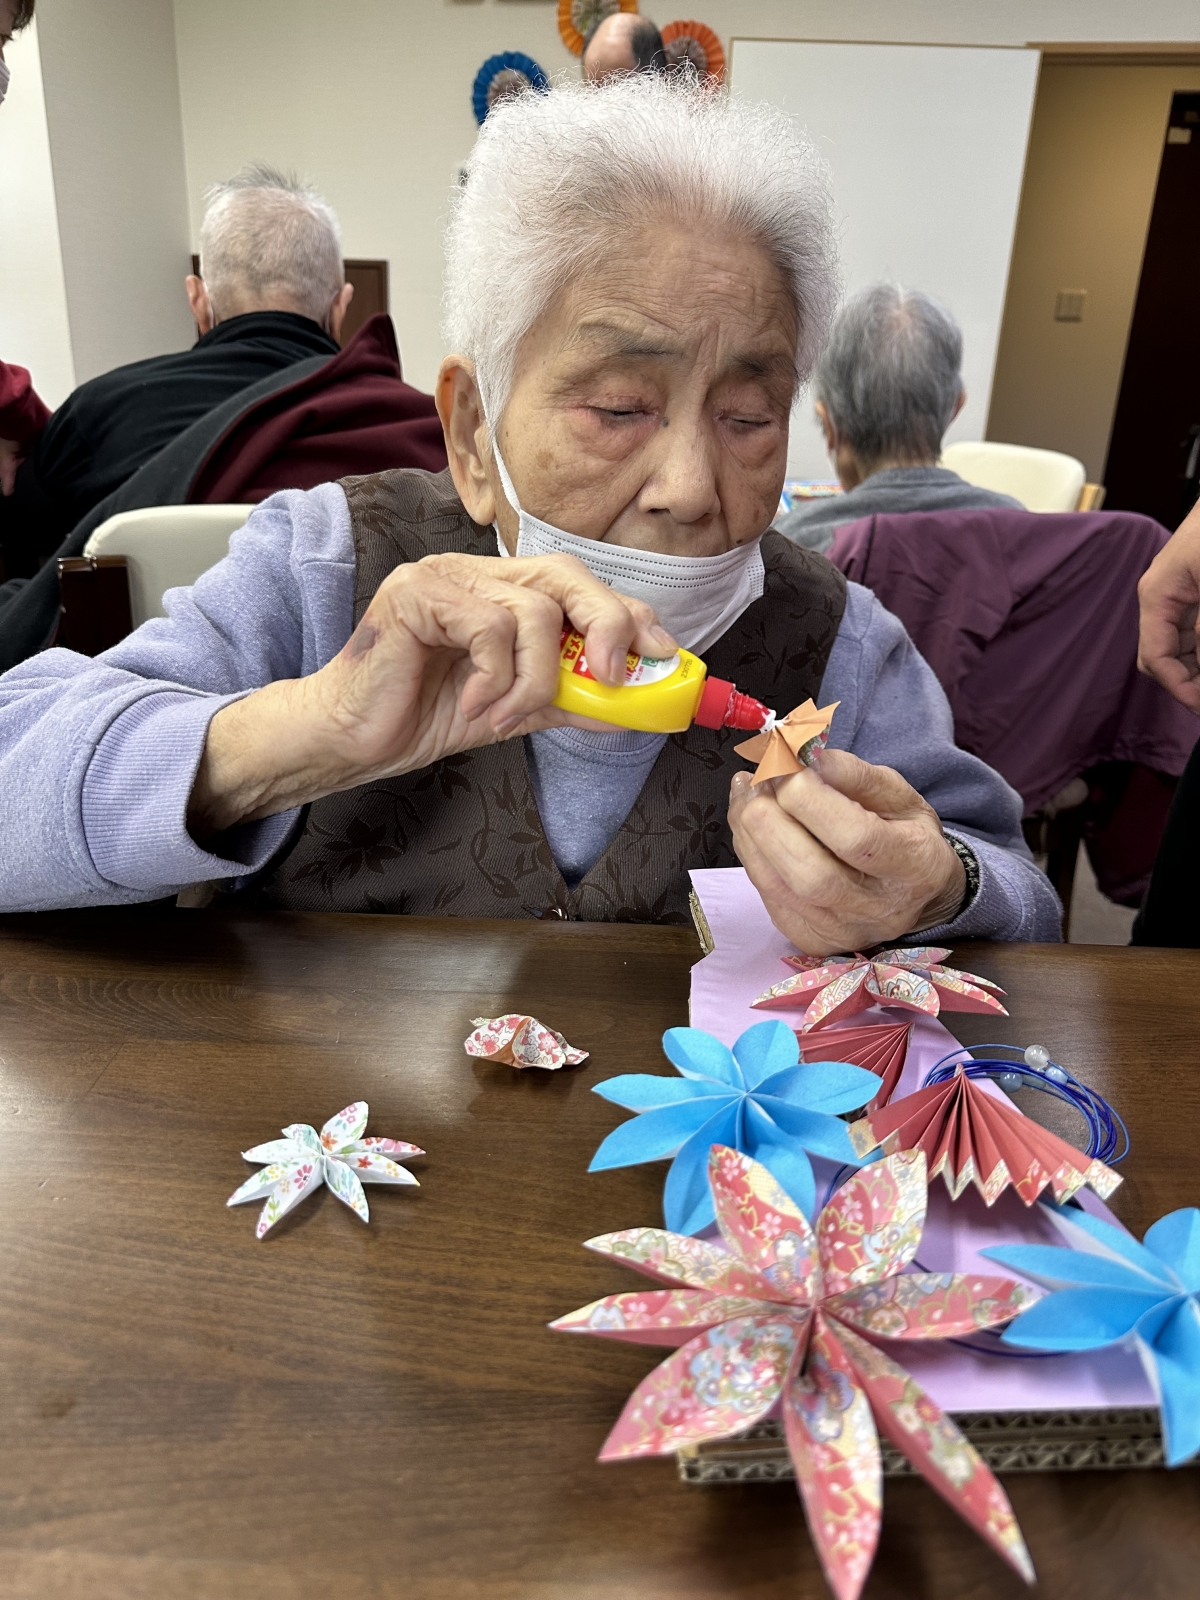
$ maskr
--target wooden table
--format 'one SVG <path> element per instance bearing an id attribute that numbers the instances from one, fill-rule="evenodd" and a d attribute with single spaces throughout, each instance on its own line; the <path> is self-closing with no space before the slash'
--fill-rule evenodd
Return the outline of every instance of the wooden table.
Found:
<path id="1" fill-rule="evenodd" d="M 538 1600 L 789 1600 L 826 1594 L 791 1487 L 700 1489 L 679 1484 L 670 1459 L 600 1467 L 595 1454 L 630 1390 L 662 1352 L 549 1333 L 548 1319 L 636 1280 L 579 1248 L 596 1231 L 660 1219 L 661 1166 L 588 1176 L 594 1146 L 624 1115 L 588 1090 L 618 1070 L 661 1070 L 660 1032 L 684 1019 L 694 940 L 684 929 L 140 911 L 0 919 L 0 1595 L 21 1600 L 270 1597 Z M 952 1018 L 962 1037 L 1043 1041 L 1116 1102 L 1129 1121 L 1134 1150 L 1116 1206 L 1134 1228 L 1200 1197 L 1199 955 L 1182 951 L 962 945 L 960 960 L 1010 989 L 1012 1022 Z M 1174 1600 L 1200 1593 L 1200 1471 L 1011 1478 L 1007 1481 L 1047 1598 Z M 325 1193 L 257 1243 L 254 1208 L 226 1210 L 224 1200 L 249 1171 L 238 1153 L 294 1120 L 320 1122 L 355 1097 L 371 1102 L 371 1130 L 422 1144 L 421 1189 L 372 1190 L 369 1228 Z M 867 1596 L 945 1600 L 1018 1596 L 1025 1589 L 920 1481 L 888 1481 L 883 1540 Z M 471 1017 L 529 1009 L 593 1052 L 584 1068 L 550 1075 L 469 1061 L 461 1048 Z"/>

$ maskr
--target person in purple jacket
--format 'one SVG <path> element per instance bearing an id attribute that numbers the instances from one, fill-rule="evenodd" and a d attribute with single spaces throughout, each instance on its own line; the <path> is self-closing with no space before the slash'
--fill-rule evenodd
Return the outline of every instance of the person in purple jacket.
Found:
<path id="1" fill-rule="evenodd" d="M 1058 939 L 1060 906 L 1021 840 L 1019 799 L 995 772 L 954 746 L 946 699 L 897 621 L 822 558 L 767 530 L 783 483 L 791 402 L 823 345 L 837 293 L 828 181 L 818 157 L 784 114 L 647 74 L 599 87 L 567 86 L 501 103 L 484 124 L 447 231 L 446 357 L 436 389 L 451 467 L 440 475 L 404 469 L 274 496 L 253 513 L 224 560 L 119 646 L 95 660 L 51 649 L 0 677 L 0 906 L 7 910 L 148 900 L 199 884 L 240 884 L 264 906 L 453 915 L 685 921 L 691 868 L 744 865 L 779 929 L 810 954 L 941 938 Z M 619 681 L 627 651 L 662 657 L 680 644 L 782 714 L 807 696 L 841 702 L 820 768 L 752 789 L 732 732 L 695 728 L 669 737 L 584 725 L 553 707 L 564 621 L 585 632 L 588 663 L 601 681 Z"/>

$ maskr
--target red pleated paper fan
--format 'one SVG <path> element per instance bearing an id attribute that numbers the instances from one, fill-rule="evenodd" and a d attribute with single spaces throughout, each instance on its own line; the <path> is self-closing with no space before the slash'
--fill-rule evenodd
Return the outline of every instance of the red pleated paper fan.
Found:
<path id="1" fill-rule="evenodd" d="M 678 66 L 688 60 L 702 78 L 708 78 L 719 84 L 723 80 L 725 69 L 725 55 L 718 36 L 707 25 L 694 21 L 674 21 L 661 30 L 666 55 L 671 66 Z"/>
<path id="2" fill-rule="evenodd" d="M 828 1029 L 812 1035 L 796 1029 L 802 1059 L 807 1062 L 834 1060 L 862 1067 L 875 1073 L 881 1080 L 880 1091 L 867 1107 L 868 1114 L 887 1104 L 899 1081 L 906 1060 L 912 1028 L 911 1022 Z"/>
<path id="3" fill-rule="evenodd" d="M 975 1185 L 989 1207 L 1010 1185 L 1028 1207 L 1034 1203 L 1048 1185 L 1060 1205 L 1086 1184 L 1105 1200 L 1122 1181 L 1120 1175 L 1098 1160 L 1084 1154 L 966 1076 L 960 1068 L 953 1077 L 884 1106 L 850 1126 L 850 1136 L 860 1156 L 881 1145 L 885 1153 L 922 1149 L 927 1157 L 929 1182 L 940 1173 L 952 1198 L 956 1200 L 970 1182 Z"/>

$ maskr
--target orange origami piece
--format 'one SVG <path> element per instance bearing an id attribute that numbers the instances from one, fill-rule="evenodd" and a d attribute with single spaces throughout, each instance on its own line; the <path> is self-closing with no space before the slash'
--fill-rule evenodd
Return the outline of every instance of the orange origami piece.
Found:
<path id="1" fill-rule="evenodd" d="M 825 747 L 833 714 L 840 702 L 818 709 L 810 698 L 794 709 L 771 727 L 734 747 L 745 760 L 758 762 L 752 783 L 757 784 L 772 778 L 792 775 L 800 771 L 803 766 L 813 766 L 812 753 Z"/>
<path id="2" fill-rule="evenodd" d="M 591 28 L 608 16 L 618 12 L 636 12 L 638 0 L 558 0 L 557 19 L 560 36 L 568 49 L 576 56 L 582 56 L 586 36 Z"/>
<path id="3" fill-rule="evenodd" d="M 874 1111 L 849 1127 L 850 1139 L 861 1157 L 881 1145 L 885 1154 L 921 1149 L 926 1155 L 930 1183 L 940 1172 L 952 1199 L 956 1200 L 970 1182 L 974 1184 L 989 1208 L 1010 1185 L 1028 1207 L 1050 1186 L 1056 1203 L 1063 1204 L 1086 1184 L 1105 1200 L 1123 1179 L 1099 1159 L 1091 1158 L 967 1077 L 960 1066 L 954 1076 Z"/>
<path id="4" fill-rule="evenodd" d="M 588 1052 L 571 1047 L 562 1035 L 528 1015 L 506 1014 L 495 1018 L 477 1018 L 472 1021 L 473 1032 L 465 1042 L 466 1054 L 524 1068 L 535 1067 L 556 1071 L 566 1065 L 577 1065 L 588 1058 Z"/>
<path id="5" fill-rule="evenodd" d="M 874 1072 L 881 1080 L 880 1091 L 866 1107 L 868 1115 L 888 1103 L 899 1081 L 906 1060 L 912 1028 L 912 1023 L 887 1023 L 819 1031 L 816 1036 L 796 1029 L 802 1061 L 810 1063 L 835 1059 Z"/>

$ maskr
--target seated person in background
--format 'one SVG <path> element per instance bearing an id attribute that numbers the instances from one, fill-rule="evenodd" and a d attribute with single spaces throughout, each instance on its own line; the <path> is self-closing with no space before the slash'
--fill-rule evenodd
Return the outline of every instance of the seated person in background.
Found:
<path id="1" fill-rule="evenodd" d="M 585 82 L 598 82 L 606 78 L 640 72 L 664 72 L 667 62 L 660 31 L 650 19 L 636 13 L 616 12 L 600 19 L 587 33 L 581 60 L 581 70 Z"/>
<path id="2" fill-rule="evenodd" d="M 0 550 L 9 578 L 33 574 L 83 516 L 200 417 L 250 385 L 313 356 L 336 354 L 342 321 L 353 291 L 344 281 L 337 217 L 316 194 L 266 167 L 254 166 L 211 190 L 201 233 L 201 276 L 188 276 L 185 287 L 199 337 L 192 349 L 132 363 L 84 383 L 55 411 L 16 473 L 14 495 L 0 500 Z"/>
<path id="3" fill-rule="evenodd" d="M 439 475 L 403 469 L 273 497 L 253 513 L 223 562 L 166 601 L 168 611 L 95 660 L 54 649 L 0 677 L 0 909 L 149 901 L 196 883 L 246 879 L 261 906 L 422 914 L 686 922 L 690 868 L 744 865 L 776 923 L 803 950 L 821 954 L 907 938 L 1057 939 L 1059 903 L 1021 840 L 1019 797 L 990 768 L 954 746 L 946 698 L 897 621 L 828 563 L 767 530 L 783 483 L 791 402 L 823 342 L 837 291 L 831 204 L 818 158 L 784 113 L 656 75 L 630 75 L 598 91 L 579 85 L 502 101 L 487 118 L 452 206 L 446 280 L 448 355 L 436 386 L 451 468 Z M 553 707 L 564 619 L 585 633 L 588 664 L 602 682 L 619 682 L 628 650 L 662 657 L 680 643 L 703 654 L 711 670 L 784 713 L 807 696 L 841 702 L 820 768 L 752 789 L 731 730 L 639 735 L 582 724 Z"/>
<path id="4" fill-rule="evenodd" d="M 796 543 L 823 553 L 828 550 L 839 527 L 873 513 L 993 507 L 1023 508 L 1014 498 L 974 486 L 939 464 L 943 435 L 967 399 L 961 376 L 962 334 L 948 310 L 925 294 L 881 282 L 854 296 L 841 312 L 817 368 L 814 384 L 815 409 L 844 494 L 797 505 L 774 525 Z"/>
<path id="5" fill-rule="evenodd" d="M 45 425 L 50 413 L 33 389 L 29 373 L 22 367 L 0 362 L 0 494 L 7 496 L 12 494 L 16 470 L 30 443 Z M 34 0 L 0 0 L 0 103 L 6 96 L 10 71 L 4 61 L 5 49 L 15 33 L 29 24 L 34 14 Z"/>

